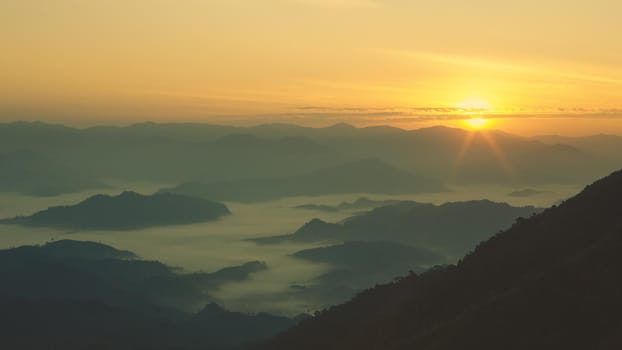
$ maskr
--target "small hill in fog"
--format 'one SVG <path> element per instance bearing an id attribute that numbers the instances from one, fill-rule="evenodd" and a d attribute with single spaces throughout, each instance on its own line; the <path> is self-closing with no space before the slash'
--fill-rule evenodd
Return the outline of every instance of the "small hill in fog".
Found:
<path id="1" fill-rule="evenodd" d="M 134 192 L 126 191 L 117 196 L 95 195 L 75 205 L 52 207 L 29 216 L 25 216 L 2 220 L 2 223 L 16 224 L 27 226 L 82 230 L 130 230 L 156 226 L 190 224 L 216 220 L 231 213 L 224 204 L 198 198 L 175 194 L 165 193 L 150 195 L 142 195 Z"/>
<path id="2" fill-rule="evenodd" d="M 318 219 L 314 219 L 304 225 L 293 234 L 253 239 L 255 242 L 263 244 L 291 241 L 306 242 L 362 240 L 367 241 L 391 241 L 431 249 L 450 257 L 459 257 L 472 249 L 481 241 L 487 239 L 499 231 L 510 226 L 518 217 L 528 217 L 542 210 L 531 206 L 514 207 L 504 203 L 498 203 L 486 200 L 477 200 L 462 202 L 451 202 L 440 205 L 405 201 L 393 205 L 376 208 L 368 212 L 348 218 L 339 223 L 328 223 Z"/>
<path id="3" fill-rule="evenodd" d="M 32 254 L 36 254 L 50 258 L 84 259 L 91 260 L 120 259 L 128 260 L 139 258 L 132 251 L 120 250 L 107 245 L 95 242 L 69 240 L 64 238 L 63 240 L 53 241 L 41 246 L 22 246 L 16 250 L 25 253 L 29 250 Z"/>

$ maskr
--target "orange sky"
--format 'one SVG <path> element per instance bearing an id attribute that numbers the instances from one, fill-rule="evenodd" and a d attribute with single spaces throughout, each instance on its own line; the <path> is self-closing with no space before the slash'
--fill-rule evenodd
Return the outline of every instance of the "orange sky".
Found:
<path id="1" fill-rule="evenodd" d="M 470 117 L 463 108 L 486 106 L 485 115 L 493 119 L 489 126 L 524 134 L 561 134 L 622 133 L 622 1 L 609 0 L 527 0 L 507 2 L 488 0 L 449 0 L 423 1 L 395 0 L 123 0 L 92 1 L 68 0 L 4 0 L 0 14 L 0 121 L 39 120 L 85 125 L 100 123 L 131 123 L 145 120 L 168 121 L 196 121 L 242 124 L 273 122 L 292 122 L 315 126 L 347 121 L 359 125 L 389 124 L 409 128 L 434 124 L 461 125 L 459 120 Z"/>

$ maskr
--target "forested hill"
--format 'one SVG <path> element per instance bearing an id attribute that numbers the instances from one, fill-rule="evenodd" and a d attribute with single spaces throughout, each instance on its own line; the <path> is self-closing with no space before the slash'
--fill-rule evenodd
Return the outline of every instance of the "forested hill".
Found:
<path id="1" fill-rule="evenodd" d="M 457 264 L 404 278 L 398 282 L 368 290 L 347 303 L 330 309 L 267 342 L 262 349 L 420 349 L 618 349 L 622 344 L 622 262 L 619 256 L 622 245 L 622 171 L 618 171 L 588 187 L 578 195 L 529 219 L 519 220 L 514 226 L 483 243 Z"/>

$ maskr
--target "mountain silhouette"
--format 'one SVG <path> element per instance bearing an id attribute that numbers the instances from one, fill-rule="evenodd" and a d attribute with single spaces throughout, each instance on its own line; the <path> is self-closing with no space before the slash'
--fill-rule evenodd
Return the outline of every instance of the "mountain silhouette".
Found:
<path id="1" fill-rule="evenodd" d="M 620 301 L 622 266 L 619 253 L 622 248 L 622 171 L 618 171 L 586 188 L 576 196 L 531 218 L 518 220 L 512 227 L 482 243 L 455 265 L 436 268 L 419 275 L 413 274 L 393 283 L 368 290 L 347 303 L 327 310 L 276 337 L 263 345 L 262 349 L 437 349 L 615 349 L 622 345 L 622 305 Z"/>
<path id="2" fill-rule="evenodd" d="M 209 293 L 225 283 L 246 279 L 253 273 L 267 268 L 263 262 L 250 262 L 209 273 L 183 273 L 159 262 L 141 260 L 132 252 L 119 250 L 101 243 L 61 240 L 38 246 L 24 246 L 0 251 L 0 331 L 3 347 L 17 349 L 59 348 L 73 350 L 90 348 L 101 349 L 197 349 L 233 350 L 269 337 L 298 323 L 303 317 L 290 318 L 265 314 L 246 314 L 229 311 L 213 303 Z M 197 313 L 198 306 L 210 303 Z"/>
<path id="3" fill-rule="evenodd" d="M 230 213 L 227 207 L 223 204 L 199 198 L 167 193 L 151 195 L 142 195 L 135 192 L 127 191 L 117 196 L 99 195 L 93 196 L 73 206 L 62 206 L 52 207 L 29 216 L 25 216 L 2 220 L 0 223 L 17 224 L 25 226 L 62 228 L 62 229 L 107 230 L 129 230 L 155 226 L 189 224 L 215 220 Z"/>
<path id="4" fill-rule="evenodd" d="M 406 171 L 395 168 L 384 162 L 377 159 L 366 159 L 321 169 L 297 176 L 277 178 L 267 178 L 247 179 L 206 183 L 186 183 L 171 189 L 164 189 L 160 192 L 194 195 L 215 200 L 249 202 L 264 201 L 293 196 L 310 196 L 334 194 L 363 193 L 393 194 L 437 192 L 446 190 L 438 181 L 417 176 Z"/>
<path id="5" fill-rule="evenodd" d="M 293 318 L 281 317 L 263 313 L 254 315 L 228 311 L 215 304 L 208 305 L 199 313 L 188 313 L 148 306 L 140 308 L 112 306 L 98 301 L 80 301 L 64 299 L 30 299 L 0 296 L 0 325 L 3 347 L 10 349 L 30 350 L 41 349 L 62 349 L 71 350 L 94 349 L 139 350 L 169 350 L 174 349 L 197 350 L 202 349 L 225 350 L 238 350 L 265 339 L 298 323 L 303 317 Z"/>
<path id="6" fill-rule="evenodd" d="M 209 291 L 228 282 L 245 280 L 253 273 L 267 269 L 266 263 L 254 261 L 237 266 L 228 267 L 212 272 L 181 273 L 177 270 L 160 262 L 141 260 L 132 252 L 118 250 L 112 247 L 98 243 L 67 240 L 62 240 L 39 246 L 23 246 L 11 249 L 0 250 L 0 296 L 15 296 L 33 299 L 58 298 L 72 300 L 97 300 L 113 306 L 147 305 L 156 305 L 178 309 L 191 309 L 211 300 Z"/>
<path id="7" fill-rule="evenodd" d="M 238 127 L 204 124 L 176 123 L 141 123 L 125 127 L 103 126 L 81 129 L 52 124 L 19 122 L 0 124 L 0 149 L 5 153 L 28 151 L 55 162 L 36 168 L 49 171 L 50 175 L 30 184 L 46 184 L 43 189 L 30 189 L 28 184 L 22 190 L 8 182 L 6 188 L 32 193 L 54 194 L 92 188 L 106 179 L 176 183 L 192 182 L 207 183 L 243 179 L 286 178 L 363 159 L 378 158 L 395 167 L 428 179 L 435 179 L 443 183 L 467 185 L 480 184 L 509 184 L 522 187 L 533 187 L 551 183 L 584 184 L 619 165 L 620 138 L 610 137 L 572 138 L 527 138 L 492 130 L 477 132 L 444 127 L 436 127 L 408 130 L 385 126 L 359 128 L 348 125 L 314 128 L 282 124 L 270 124 L 251 127 Z M 63 174 L 80 181 L 69 181 L 55 173 Z M 46 174 L 32 171 L 33 178 Z"/>

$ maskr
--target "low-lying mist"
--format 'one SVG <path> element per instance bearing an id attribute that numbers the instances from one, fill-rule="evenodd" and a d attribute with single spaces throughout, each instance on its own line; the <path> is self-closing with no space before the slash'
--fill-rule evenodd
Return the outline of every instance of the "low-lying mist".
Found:
<path id="1" fill-rule="evenodd" d="M 336 196 L 300 197 L 250 204 L 226 203 L 233 214 L 214 222 L 189 225 L 160 227 L 126 231 L 79 231 L 73 232 L 44 228 L 27 228 L 11 225 L 0 225 L 0 249 L 29 244 L 42 244 L 50 240 L 69 239 L 100 242 L 121 249 L 133 251 L 143 259 L 160 261 L 169 265 L 182 268 L 185 272 L 210 271 L 255 260 L 267 262 L 269 269 L 251 275 L 250 279 L 226 284 L 218 289 L 210 292 L 218 301 L 229 309 L 250 312 L 264 311 L 289 315 L 312 311 L 325 306 L 321 300 L 311 300 L 291 292 L 292 286 L 309 284 L 316 277 L 329 270 L 330 266 L 294 258 L 290 255 L 300 250 L 317 247 L 319 243 L 290 243 L 261 245 L 247 240 L 251 238 L 291 233 L 315 217 L 328 222 L 337 222 L 354 214 L 353 210 L 332 212 L 297 209 L 293 207 L 305 204 L 318 204 L 335 205 L 345 201 L 353 201 L 358 198 L 411 200 L 440 204 L 450 201 L 458 201 L 484 198 L 519 206 L 530 205 L 545 207 L 554 204 L 576 192 L 577 188 L 573 186 L 547 186 L 528 196 L 514 196 L 510 194 L 524 189 L 498 186 L 481 187 L 455 188 L 449 192 L 408 196 L 390 196 L 356 194 Z M 144 194 L 152 193 L 170 184 L 154 183 L 124 183 L 102 191 L 91 191 L 51 197 L 33 197 L 14 194 L 0 194 L 0 218 L 27 215 L 50 206 L 74 204 L 96 193 L 117 194 L 124 190 L 133 190 Z"/>

